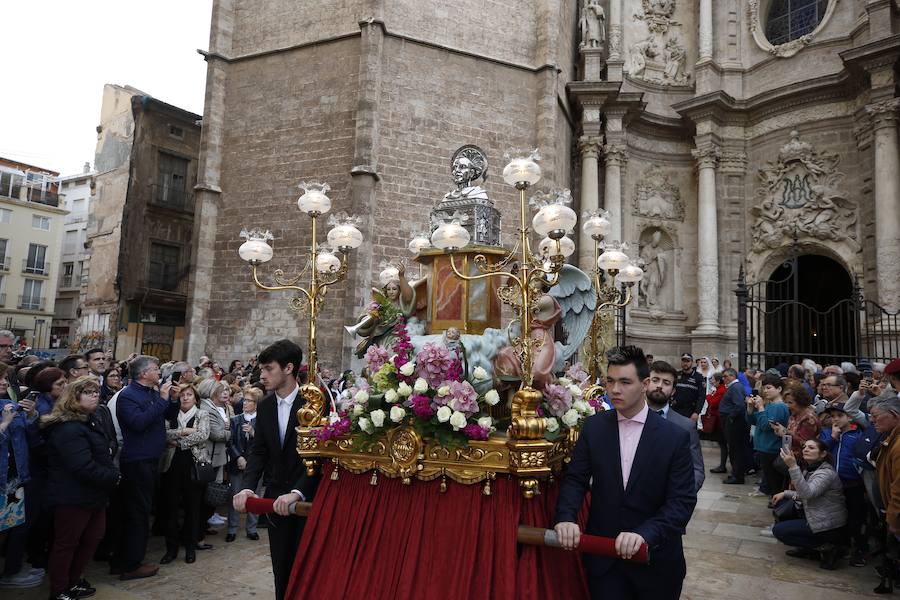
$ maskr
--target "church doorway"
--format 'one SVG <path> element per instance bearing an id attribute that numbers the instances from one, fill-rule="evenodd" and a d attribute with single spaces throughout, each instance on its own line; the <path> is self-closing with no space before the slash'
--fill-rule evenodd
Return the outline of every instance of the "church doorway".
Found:
<path id="1" fill-rule="evenodd" d="M 846 269 L 830 257 L 819 255 L 798 255 L 794 253 L 781 265 L 776 268 L 769 279 L 745 287 L 747 295 L 744 321 L 746 364 L 752 367 L 769 368 L 783 362 L 792 364 L 809 357 L 822 365 L 847 361 L 856 362 L 859 341 L 858 330 L 858 300 L 855 296 L 854 283 Z"/>

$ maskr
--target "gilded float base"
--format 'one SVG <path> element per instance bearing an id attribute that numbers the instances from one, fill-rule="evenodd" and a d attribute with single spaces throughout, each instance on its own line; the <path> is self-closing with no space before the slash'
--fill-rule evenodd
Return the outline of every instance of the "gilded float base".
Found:
<path id="1" fill-rule="evenodd" d="M 330 460 L 336 465 L 331 477 L 338 479 L 340 467 L 354 474 L 372 472 L 372 484 L 376 486 L 379 473 L 390 478 L 401 478 L 404 484 L 411 484 L 414 478 L 423 481 L 442 480 L 441 491 L 446 490 L 446 479 L 465 485 L 484 483 L 484 494 L 490 496 L 490 483 L 499 474 L 508 474 L 519 478 L 523 494 L 527 498 L 534 497 L 540 481 L 550 479 L 562 469 L 570 454 L 575 435 L 563 436 L 551 442 L 544 439 L 511 439 L 505 434 L 494 434 L 486 441 L 470 441 L 466 447 L 445 447 L 433 441 L 426 441 L 410 426 L 402 426 L 387 432 L 382 436 L 361 444 L 355 444 L 351 436 L 320 441 L 314 436 L 318 428 L 298 427 L 298 451 L 309 473 L 315 473 L 319 460 Z"/>

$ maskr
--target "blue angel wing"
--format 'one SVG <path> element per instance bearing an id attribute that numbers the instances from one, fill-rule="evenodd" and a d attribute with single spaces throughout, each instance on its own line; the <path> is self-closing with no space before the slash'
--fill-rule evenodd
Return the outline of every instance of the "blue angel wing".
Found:
<path id="1" fill-rule="evenodd" d="M 565 344 L 559 341 L 555 342 L 556 356 L 554 371 L 558 372 L 564 369 L 566 361 L 579 350 L 589 331 L 597 305 L 597 298 L 590 277 L 578 268 L 566 263 L 561 270 L 557 284 L 550 289 L 549 294 L 554 297 L 561 307 L 561 318 L 567 338 Z"/>

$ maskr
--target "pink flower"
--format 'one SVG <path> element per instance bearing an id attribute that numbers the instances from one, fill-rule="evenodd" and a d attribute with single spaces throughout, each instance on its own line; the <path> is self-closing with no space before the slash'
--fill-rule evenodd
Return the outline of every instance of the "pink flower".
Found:
<path id="1" fill-rule="evenodd" d="M 390 357 L 388 350 L 373 344 L 368 348 L 364 357 L 366 361 L 370 376 L 374 375 L 377 372 L 387 363 Z"/>
<path id="2" fill-rule="evenodd" d="M 416 395 L 411 398 L 410 402 L 413 413 L 419 418 L 423 420 L 429 420 L 434 416 L 435 412 L 431 406 L 431 401 L 428 396 L 420 395 Z"/>
<path id="3" fill-rule="evenodd" d="M 316 432 L 316 437 L 319 442 L 322 442 L 331 439 L 336 439 L 350 433 L 351 427 L 351 420 L 345 416 L 332 424 L 327 425 Z"/>
<path id="4" fill-rule="evenodd" d="M 462 429 L 463 434 L 469 439 L 474 440 L 487 440 L 489 436 L 490 431 L 482 427 L 475 423 L 470 423 Z"/>
<path id="5" fill-rule="evenodd" d="M 581 362 L 577 362 L 570 366 L 566 371 L 566 376 L 578 385 L 582 387 L 590 379 L 590 375 L 585 371 Z"/>
<path id="6" fill-rule="evenodd" d="M 449 377 L 447 377 L 452 365 L 453 358 L 448 349 L 442 345 L 432 344 L 430 343 L 425 345 L 421 351 L 416 355 L 416 361 L 417 375 L 427 381 L 430 386 L 436 388 Z"/>
<path id="7" fill-rule="evenodd" d="M 450 390 L 448 405 L 453 409 L 462 412 L 468 417 L 475 413 L 479 410 L 477 400 L 478 395 L 476 391 L 470 383 L 466 381 L 449 381 L 442 384 L 449 386 Z"/>
<path id="8" fill-rule="evenodd" d="M 561 417 L 572 407 L 572 393 L 565 387 L 558 384 L 547 384 L 544 389 L 544 396 L 550 412 L 552 416 Z"/>

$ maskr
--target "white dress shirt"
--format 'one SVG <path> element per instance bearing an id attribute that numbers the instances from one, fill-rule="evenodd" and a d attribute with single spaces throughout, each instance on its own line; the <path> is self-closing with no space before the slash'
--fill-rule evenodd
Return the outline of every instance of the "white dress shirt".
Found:
<path id="1" fill-rule="evenodd" d="M 277 405 L 277 412 L 279 432 L 281 445 L 283 448 L 287 432 L 288 423 L 290 418 L 291 409 L 299 391 L 299 386 L 295 384 L 293 391 L 284 398 L 278 396 L 277 391 L 275 394 Z"/>

